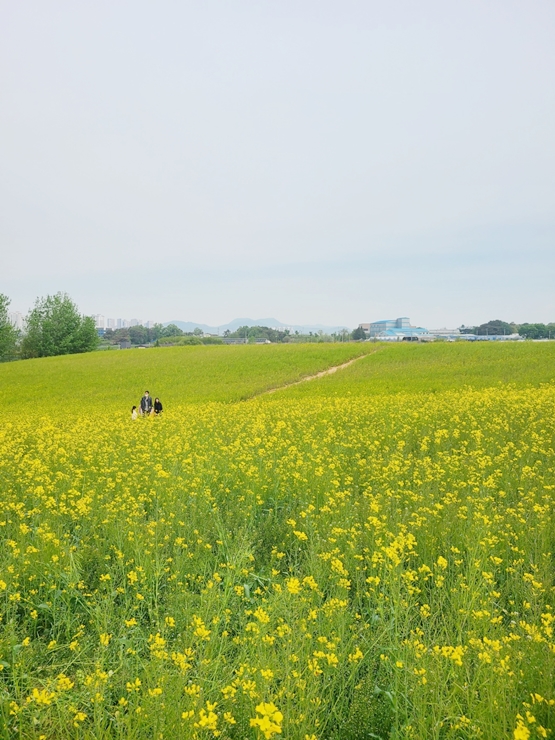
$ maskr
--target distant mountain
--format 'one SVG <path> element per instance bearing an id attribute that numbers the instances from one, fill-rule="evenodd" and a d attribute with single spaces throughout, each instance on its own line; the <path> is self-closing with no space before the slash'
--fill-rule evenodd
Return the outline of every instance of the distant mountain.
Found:
<path id="1" fill-rule="evenodd" d="M 264 326 L 277 329 L 288 329 L 293 333 L 296 331 L 303 333 L 322 331 L 329 334 L 349 328 L 345 326 L 328 326 L 320 324 L 294 325 L 285 324 L 274 318 L 264 318 L 255 320 L 248 318 L 237 318 L 224 325 L 218 327 L 210 326 L 202 323 L 188 322 L 177 320 L 163 323 L 164 325 L 173 324 L 177 326 L 185 332 L 192 332 L 195 328 L 199 328 L 204 332 L 210 334 L 218 334 L 222 335 L 226 330 L 233 332 L 242 326 Z"/>

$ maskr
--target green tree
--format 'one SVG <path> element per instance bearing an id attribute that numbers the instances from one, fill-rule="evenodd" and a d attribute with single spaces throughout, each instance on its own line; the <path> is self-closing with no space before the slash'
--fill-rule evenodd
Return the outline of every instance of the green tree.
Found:
<path id="1" fill-rule="evenodd" d="M 0 361 L 4 361 L 14 359 L 16 351 L 16 345 L 19 332 L 12 325 L 8 317 L 8 308 L 10 304 L 10 299 L 6 296 L 0 293 Z"/>
<path id="2" fill-rule="evenodd" d="M 492 320 L 477 327 L 475 333 L 478 335 L 509 335 L 513 333 L 513 327 L 508 323 L 498 319 L 496 320 Z"/>
<path id="3" fill-rule="evenodd" d="M 135 345 L 146 344 L 149 340 L 149 330 L 145 327 L 141 325 L 137 325 L 129 328 L 129 333 L 130 341 Z"/>
<path id="4" fill-rule="evenodd" d="M 277 343 L 288 342 L 290 337 L 290 332 L 288 329 L 282 330 L 278 330 L 263 326 L 256 325 L 251 327 L 245 326 L 240 327 L 232 333 L 228 329 L 224 333 L 224 337 L 238 338 L 252 340 L 263 338 L 268 340 L 273 343 Z"/>
<path id="5" fill-rule="evenodd" d="M 40 357 L 87 352 L 96 349 L 99 340 L 93 319 L 79 314 L 77 307 L 67 294 L 60 292 L 52 296 L 37 299 L 34 307 L 29 313 L 26 320 L 26 330 L 21 347 L 21 355 L 25 358 Z"/>
<path id="6" fill-rule="evenodd" d="M 109 329 L 105 331 L 103 339 L 108 342 L 112 344 L 117 344 L 124 341 L 131 341 L 130 339 L 129 328 L 115 329 L 117 330 Z"/>
<path id="7" fill-rule="evenodd" d="M 362 340 L 366 339 L 366 334 L 363 328 L 359 326 L 351 333 L 351 338 L 354 340 Z"/>
<path id="8" fill-rule="evenodd" d="M 162 329 L 160 336 L 165 337 L 183 336 L 184 332 L 178 327 L 174 324 L 170 324 Z"/>
<path id="9" fill-rule="evenodd" d="M 150 341 L 157 341 L 162 334 L 163 330 L 163 325 L 157 322 L 149 331 L 149 337 Z"/>
<path id="10" fill-rule="evenodd" d="M 518 329 L 520 335 L 529 339 L 537 339 L 548 338 L 549 334 L 549 330 L 545 324 L 541 323 L 529 324 L 531 323 L 526 323 L 519 326 Z"/>

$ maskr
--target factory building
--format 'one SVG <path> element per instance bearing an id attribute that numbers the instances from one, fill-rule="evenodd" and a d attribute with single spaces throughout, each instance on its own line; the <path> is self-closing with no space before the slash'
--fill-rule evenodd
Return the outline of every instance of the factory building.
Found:
<path id="1" fill-rule="evenodd" d="M 369 338 L 384 341 L 409 341 L 428 340 L 433 338 L 426 328 L 421 327 L 411 326 L 409 317 L 401 317 L 396 319 L 376 321 L 369 324 L 360 324 L 359 327 L 363 329 Z"/>

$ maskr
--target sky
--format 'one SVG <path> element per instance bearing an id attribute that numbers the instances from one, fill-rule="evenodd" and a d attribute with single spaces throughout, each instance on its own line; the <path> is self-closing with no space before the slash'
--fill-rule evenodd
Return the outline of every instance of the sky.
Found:
<path id="1" fill-rule="evenodd" d="M 83 313 L 159 321 L 188 320 L 220 325 L 236 317 L 272 316 L 286 323 L 344 325 L 403 316 L 430 328 L 470 325 L 497 318 L 509 321 L 555 321 L 555 4 L 550 0 L 421 0 L 265 0 L 156 0 L 48 0 L 0 0 L 0 291 L 11 298 L 11 309 L 27 313 L 38 296 L 67 291 Z"/>

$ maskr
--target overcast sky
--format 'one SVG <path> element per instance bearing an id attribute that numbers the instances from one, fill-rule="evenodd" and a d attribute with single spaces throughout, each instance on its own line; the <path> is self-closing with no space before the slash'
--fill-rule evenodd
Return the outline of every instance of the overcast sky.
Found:
<path id="1" fill-rule="evenodd" d="M 166 321 L 177 318 L 218 325 L 238 316 L 273 316 L 287 323 L 346 324 L 402 316 L 427 327 L 479 323 L 494 318 L 516 321 L 555 321 L 555 4 L 552 0 L 408 1 L 304 0 L 131 0 L 0 0 L 0 100 L 0 291 L 11 297 L 13 310 L 28 311 L 37 295 L 67 291 L 83 312 Z"/>

